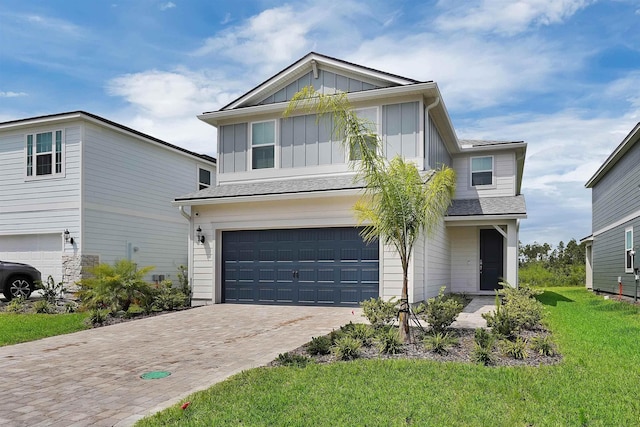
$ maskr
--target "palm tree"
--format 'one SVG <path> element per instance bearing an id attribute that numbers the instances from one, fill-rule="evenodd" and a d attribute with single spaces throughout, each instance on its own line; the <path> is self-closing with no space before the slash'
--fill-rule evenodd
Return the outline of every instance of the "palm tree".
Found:
<path id="1" fill-rule="evenodd" d="M 358 117 L 348 101 L 346 93 L 327 95 L 319 94 L 311 87 L 306 87 L 295 95 L 284 114 L 285 118 L 300 108 L 316 114 L 319 120 L 324 114 L 332 114 L 334 133 L 340 137 L 349 153 L 357 153 L 358 161 L 349 163 L 357 169 L 357 178 L 365 183 L 365 191 L 354 207 L 359 225 L 365 225 L 361 234 L 365 241 L 370 242 L 379 239 L 386 245 L 393 246 L 399 255 L 403 271 L 400 317 L 400 337 L 405 342 L 409 341 L 408 282 L 409 263 L 416 242 L 422 233 L 431 234 L 441 222 L 455 192 L 455 171 L 445 166 L 438 170 L 421 174 L 416 165 L 397 156 L 388 162 L 381 154 L 381 140 L 371 123 Z"/>

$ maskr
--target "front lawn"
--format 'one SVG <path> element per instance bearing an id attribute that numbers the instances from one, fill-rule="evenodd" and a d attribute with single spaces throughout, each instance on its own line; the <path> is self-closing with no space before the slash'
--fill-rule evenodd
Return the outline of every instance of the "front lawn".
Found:
<path id="1" fill-rule="evenodd" d="M 538 367 L 489 367 L 460 363 L 405 360 L 361 360 L 300 368 L 285 367 L 252 369 L 185 399 L 192 403 L 184 410 L 178 405 L 140 422 L 138 426 L 173 425 L 249 425 L 336 426 L 340 425 L 439 426 L 455 425 L 530 426 L 564 425 L 587 426 L 636 425 L 640 411 L 640 308 L 594 296 L 581 288 L 549 288 L 539 298 L 550 312 L 548 321 L 564 359 L 560 365 Z"/>
<path id="2" fill-rule="evenodd" d="M 88 328 L 85 322 L 87 313 L 56 314 L 12 313 L 0 313 L 0 346 L 8 345 L 35 340 L 47 337 L 74 332 Z"/>

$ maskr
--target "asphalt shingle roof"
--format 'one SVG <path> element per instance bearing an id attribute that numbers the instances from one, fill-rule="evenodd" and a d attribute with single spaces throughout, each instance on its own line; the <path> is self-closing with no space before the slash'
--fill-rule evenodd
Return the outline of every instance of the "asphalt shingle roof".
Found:
<path id="1" fill-rule="evenodd" d="M 448 208 L 447 217 L 460 216 L 500 215 L 519 214 L 526 214 L 526 206 L 523 194 L 517 196 L 491 197 L 472 199 L 461 199 L 453 200 L 452 205 Z"/>

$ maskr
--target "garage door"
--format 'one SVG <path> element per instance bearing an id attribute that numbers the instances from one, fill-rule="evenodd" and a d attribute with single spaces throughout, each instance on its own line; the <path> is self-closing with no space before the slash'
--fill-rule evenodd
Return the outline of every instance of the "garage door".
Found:
<path id="1" fill-rule="evenodd" d="M 62 280 L 62 238 L 60 233 L 56 234 L 24 235 L 4 236 L 0 236 L 0 260 L 18 262 L 29 264 L 40 270 L 44 281 L 51 274 L 57 282 Z"/>
<path id="2" fill-rule="evenodd" d="M 224 301 L 228 303 L 326 305 L 357 305 L 360 301 L 379 296 L 379 264 L 378 243 L 364 244 L 357 228 L 341 228 L 264 230 L 222 232 L 223 282 Z"/>

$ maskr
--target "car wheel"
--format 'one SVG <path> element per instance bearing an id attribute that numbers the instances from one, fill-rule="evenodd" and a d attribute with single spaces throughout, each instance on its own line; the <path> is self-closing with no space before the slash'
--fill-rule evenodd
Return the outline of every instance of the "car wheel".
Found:
<path id="1" fill-rule="evenodd" d="M 33 288 L 33 284 L 30 279 L 24 276 L 15 276 L 9 280 L 5 287 L 4 292 L 5 298 L 8 300 L 21 297 L 26 299 L 31 295 Z"/>

